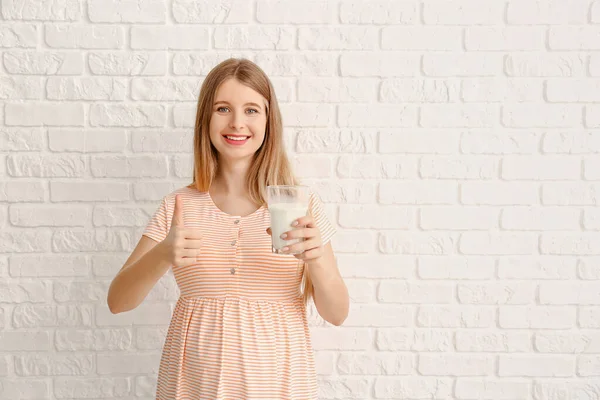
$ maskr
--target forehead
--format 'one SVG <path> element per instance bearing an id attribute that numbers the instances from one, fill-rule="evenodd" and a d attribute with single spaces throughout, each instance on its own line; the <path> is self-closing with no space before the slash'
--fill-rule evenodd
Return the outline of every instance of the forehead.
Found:
<path id="1" fill-rule="evenodd" d="M 223 82 L 216 90 L 214 102 L 226 102 L 233 105 L 251 103 L 262 104 L 266 105 L 267 101 L 262 95 L 253 89 L 241 83 L 235 79 L 231 78 Z"/>

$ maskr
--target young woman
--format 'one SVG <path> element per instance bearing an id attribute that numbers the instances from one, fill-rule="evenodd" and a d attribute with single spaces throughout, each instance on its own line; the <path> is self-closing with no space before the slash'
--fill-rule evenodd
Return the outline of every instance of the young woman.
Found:
<path id="1" fill-rule="evenodd" d="M 229 59 L 216 66 L 205 79 L 198 100 L 194 137 L 194 166 L 193 183 L 165 196 L 132 253 L 111 284 L 108 295 L 108 306 L 113 313 L 128 311 L 138 306 L 161 277 L 172 267 L 180 292 L 167 334 L 160 363 L 156 399 L 317 399 L 316 373 L 306 313 L 306 303 L 312 296 L 318 313 L 328 322 L 338 326 L 346 319 L 349 307 L 348 292 L 336 264 L 330 241 L 335 231 L 325 214 L 319 197 L 311 193 L 308 215 L 297 220 L 297 224 L 287 232 L 285 239 L 304 238 L 301 242 L 289 246 L 286 254 L 276 254 L 271 251 L 270 218 L 265 195 L 267 185 L 294 185 L 298 183 L 291 170 L 283 145 L 281 115 L 271 81 L 257 65 L 245 59 Z"/>

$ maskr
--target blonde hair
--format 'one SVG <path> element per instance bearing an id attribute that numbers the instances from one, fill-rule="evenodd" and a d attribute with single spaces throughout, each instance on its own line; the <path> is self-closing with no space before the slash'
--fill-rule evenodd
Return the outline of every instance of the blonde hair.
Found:
<path id="1" fill-rule="evenodd" d="M 296 185 L 300 182 L 294 175 L 284 147 L 283 136 L 283 125 L 280 110 L 272 83 L 262 69 L 250 60 L 230 58 L 222 62 L 212 69 L 206 77 L 201 87 L 197 105 L 196 118 L 194 130 L 194 155 L 193 182 L 188 186 L 194 188 L 201 192 L 207 192 L 216 175 L 218 168 L 218 152 L 211 142 L 209 132 L 209 128 L 216 91 L 222 83 L 231 78 L 254 90 L 264 97 L 267 101 L 266 109 L 267 117 L 264 142 L 254 155 L 253 160 L 248 171 L 248 178 L 246 182 L 246 188 L 252 201 L 257 204 L 266 205 L 266 187 L 270 185 Z M 305 304 L 312 297 L 314 289 L 305 264 L 304 269 L 303 294 Z"/>

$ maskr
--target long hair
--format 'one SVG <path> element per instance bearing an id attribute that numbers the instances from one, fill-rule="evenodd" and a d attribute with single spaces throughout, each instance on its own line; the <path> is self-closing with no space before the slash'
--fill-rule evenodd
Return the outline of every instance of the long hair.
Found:
<path id="1" fill-rule="evenodd" d="M 216 91 L 223 82 L 231 78 L 256 91 L 267 100 L 267 117 L 264 142 L 255 153 L 247 175 L 246 188 L 252 201 L 256 204 L 265 205 L 267 201 L 266 187 L 270 185 L 295 185 L 299 183 L 293 172 L 284 147 L 282 118 L 278 103 L 272 83 L 262 69 L 250 60 L 231 58 L 220 63 L 209 72 L 201 87 L 197 105 L 196 118 L 194 130 L 194 155 L 193 182 L 189 186 L 195 188 L 201 192 L 207 192 L 217 173 L 219 162 L 217 150 L 210 141 L 209 128 Z M 304 269 L 303 298 L 305 303 L 312 297 L 314 289 L 305 264 Z"/>

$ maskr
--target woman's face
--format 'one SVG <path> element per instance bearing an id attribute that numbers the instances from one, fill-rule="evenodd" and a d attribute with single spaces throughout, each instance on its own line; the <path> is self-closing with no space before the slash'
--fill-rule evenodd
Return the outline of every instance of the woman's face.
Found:
<path id="1" fill-rule="evenodd" d="M 252 157 L 262 144 L 264 140 L 267 120 L 266 99 L 257 92 L 234 79 L 230 78 L 222 83 L 216 91 L 209 128 L 211 142 L 219 153 L 219 157 L 232 161 Z"/>

